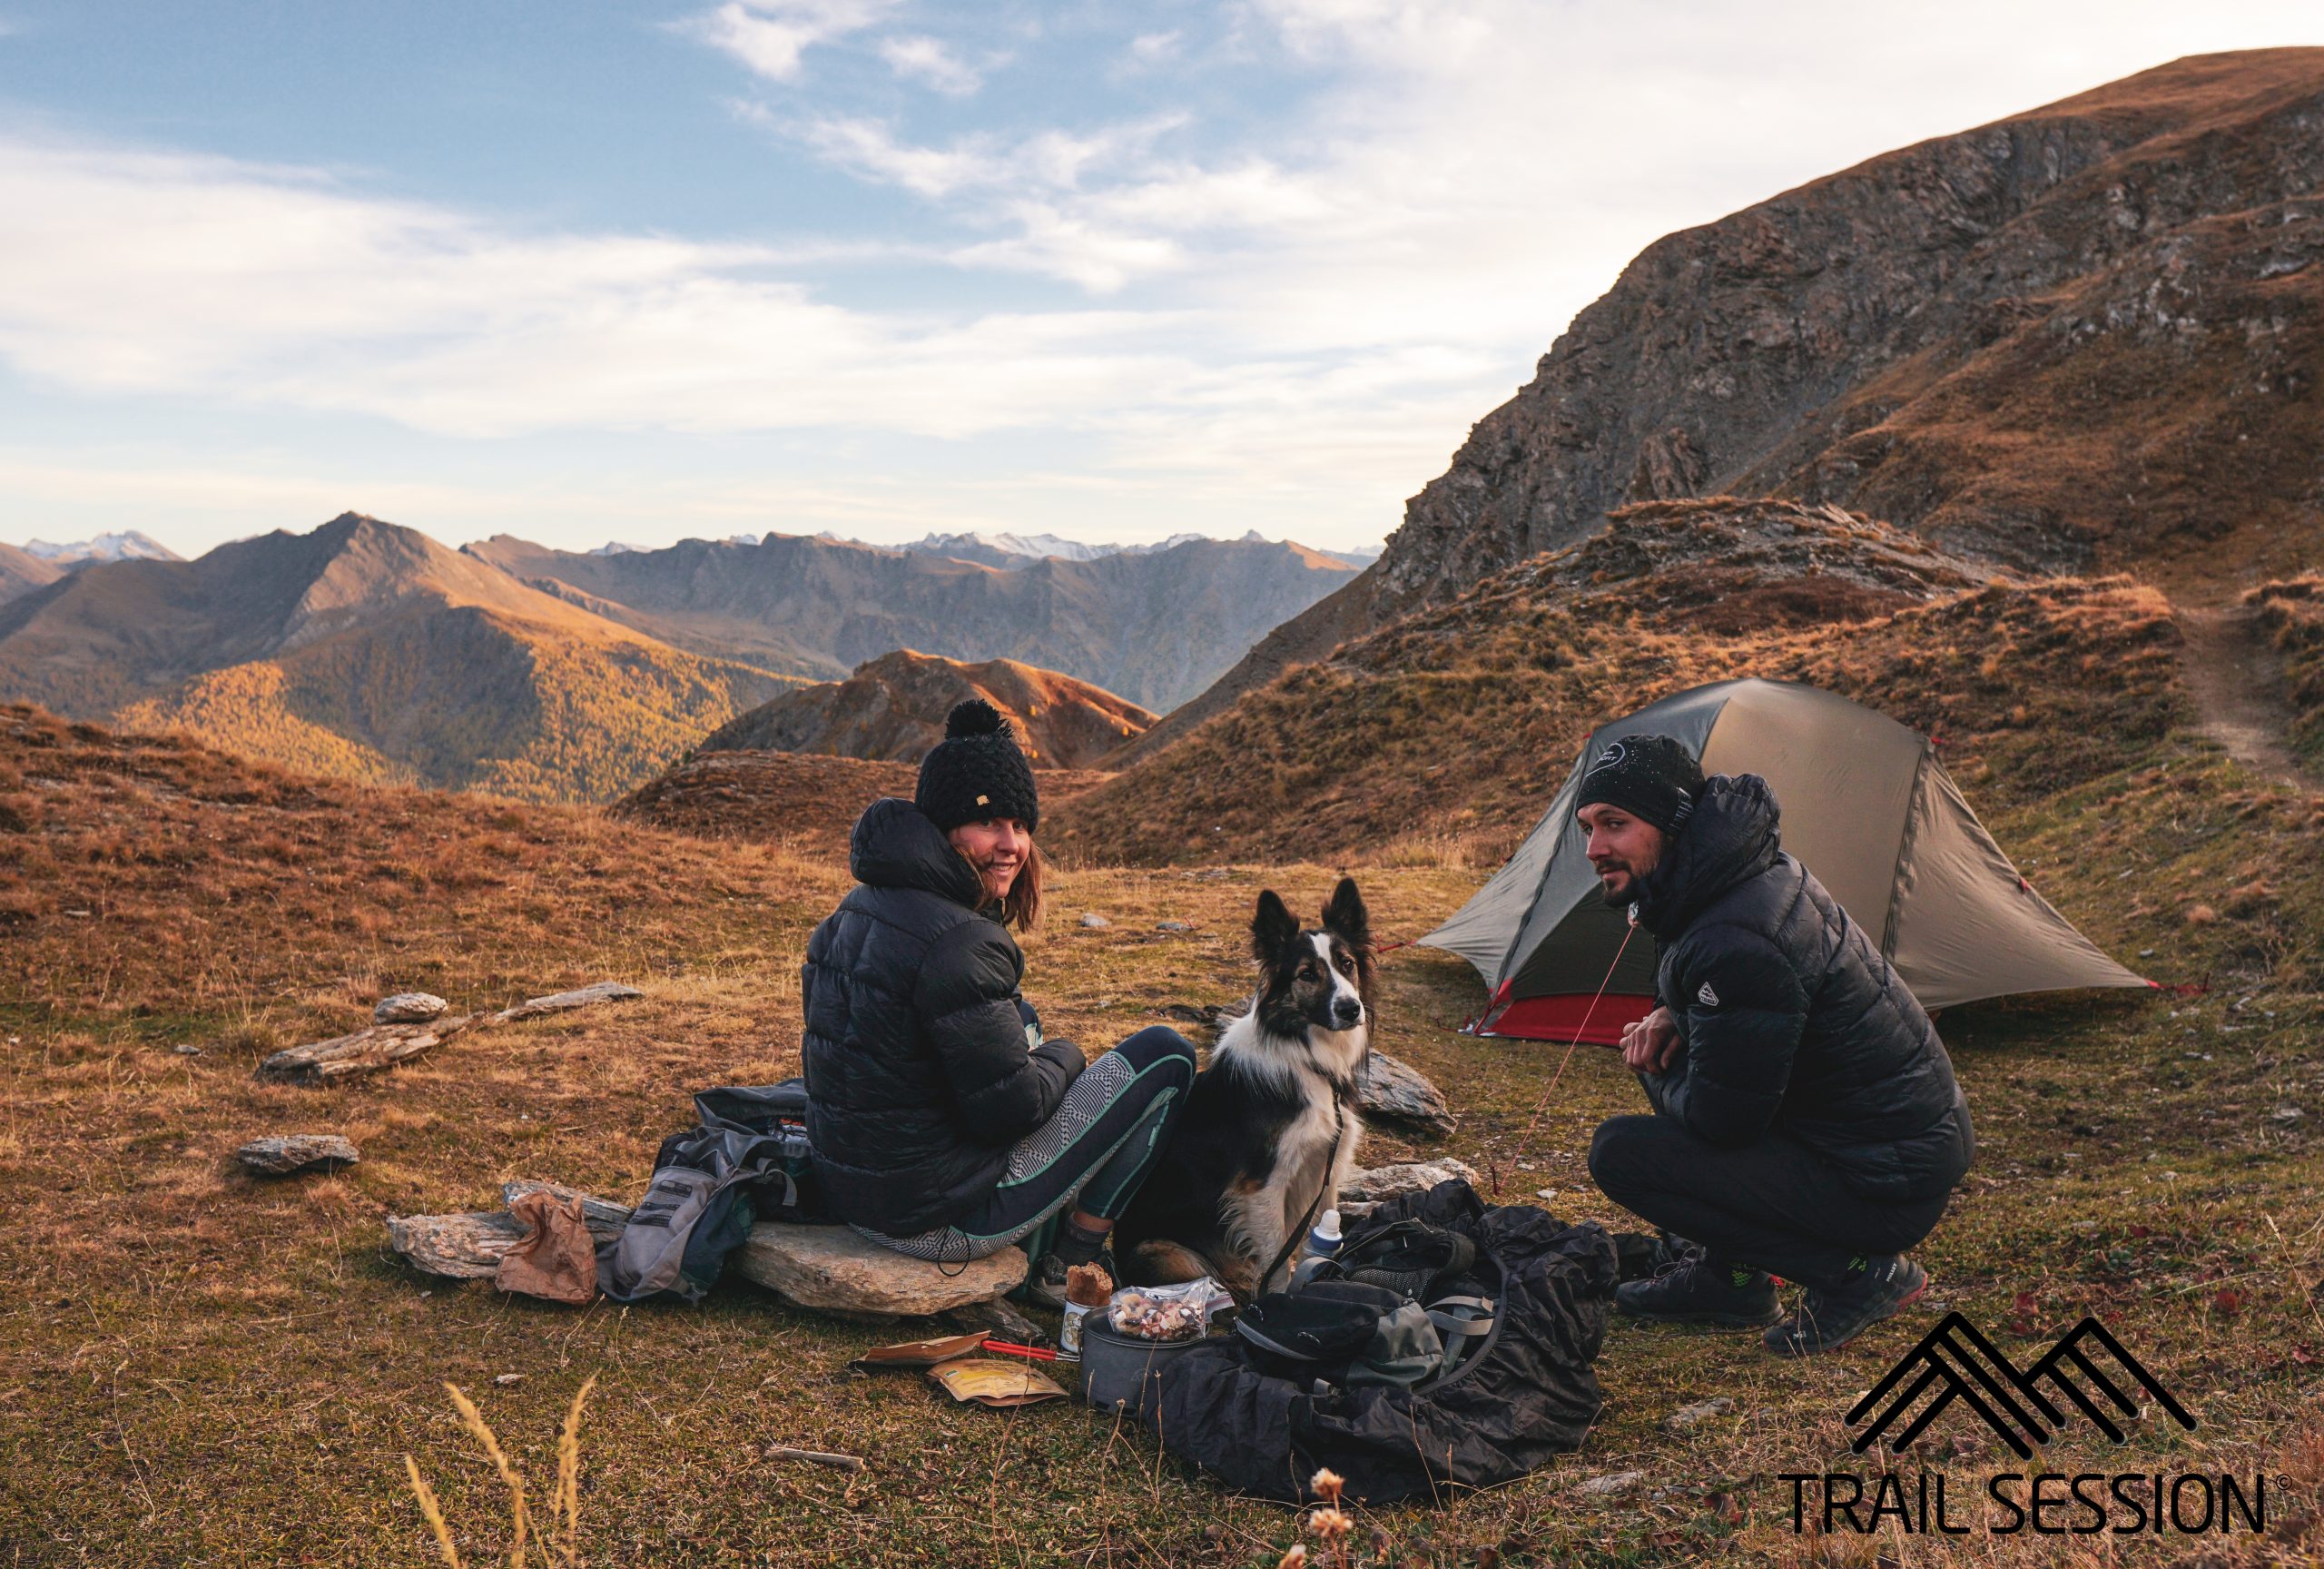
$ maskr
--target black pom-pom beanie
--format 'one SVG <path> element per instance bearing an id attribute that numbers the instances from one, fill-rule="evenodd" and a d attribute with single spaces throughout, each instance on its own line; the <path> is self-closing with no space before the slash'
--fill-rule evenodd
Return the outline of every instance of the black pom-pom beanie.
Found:
<path id="1" fill-rule="evenodd" d="M 1029 831 L 1038 827 L 1038 798 L 1033 773 L 1005 717 L 984 698 L 972 698 L 954 706 L 948 717 L 945 739 L 926 755 L 920 770 L 914 804 L 942 831 L 989 818 L 1013 817 L 1022 821 Z"/>
<path id="2" fill-rule="evenodd" d="M 1576 801 L 1576 809 L 1600 803 L 1616 806 L 1670 834 L 1684 827 L 1706 783 L 1696 758 L 1677 739 L 1662 735 L 1630 735 L 1610 744 L 1584 773 Z"/>

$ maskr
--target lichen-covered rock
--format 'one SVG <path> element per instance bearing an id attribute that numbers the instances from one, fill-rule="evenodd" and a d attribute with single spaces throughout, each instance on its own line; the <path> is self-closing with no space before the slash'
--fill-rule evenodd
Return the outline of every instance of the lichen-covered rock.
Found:
<path id="1" fill-rule="evenodd" d="M 264 1175 L 287 1175 L 318 1166 L 334 1167 L 355 1164 L 361 1159 L 356 1146 L 345 1137 L 335 1133 L 261 1137 L 236 1150 L 237 1157 L 249 1170 Z"/>
<path id="2" fill-rule="evenodd" d="M 491 1021 L 497 1023 L 517 1021 L 586 1007 L 604 1002 L 641 998 L 645 994 L 642 990 L 615 982 L 605 981 L 579 989 L 533 998 L 492 1015 Z"/>
<path id="3" fill-rule="evenodd" d="M 1021 1282 L 1029 1269 L 1026 1255 L 1014 1246 L 964 1266 L 925 1263 L 871 1242 L 844 1227 L 762 1223 L 753 1228 L 743 1246 L 729 1259 L 728 1271 L 764 1288 L 793 1306 L 849 1317 L 882 1317 L 931 1315 L 1000 1296 Z"/>
<path id="4" fill-rule="evenodd" d="M 426 1273 L 458 1278 L 486 1278 L 496 1275 L 501 1257 L 527 1233 L 526 1226 L 509 1212 L 505 1210 L 428 1216 L 389 1217 L 387 1223 L 392 1248 Z"/>
<path id="5" fill-rule="evenodd" d="M 375 1025 L 345 1036 L 279 1051 L 263 1060 L 254 1073 L 259 1080 L 313 1086 L 381 1071 L 411 1059 L 485 1020 L 486 1014 L 469 1013 L 417 1024 Z"/>
<path id="6" fill-rule="evenodd" d="M 1360 1106 L 1367 1116 L 1400 1121 L 1438 1136 L 1449 1135 L 1458 1125 L 1441 1091 L 1425 1076 L 1393 1057 L 1374 1051 L 1358 1077 Z"/>
<path id="7" fill-rule="evenodd" d="M 1466 1162 L 1445 1157 L 1433 1161 L 1397 1164 L 1353 1171 L 1338 1191 L 1343 1202 L 1374 1203 L 1407 1194 L 1428 1191 L 1445 1181 L 1460 1179 L 1477 1187 L 1483 1179 Z"/>
<path id="8" fill-rule="evenodd" d="M 434 1020 L 448 1011 L 448 1005 L 445 999 L 425 992 L 409 992 L 395 993 L 382 999 L 374 1007 L 375 1024 L 424 1023 Z"/>

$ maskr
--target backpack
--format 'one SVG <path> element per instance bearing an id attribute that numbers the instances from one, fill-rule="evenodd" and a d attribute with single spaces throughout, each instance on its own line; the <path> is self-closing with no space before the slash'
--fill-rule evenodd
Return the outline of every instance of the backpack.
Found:
<path id="1" fill-rule="evenodd" d="M 1619 1267 L 1613 1238 L 1594 1222 L 1569 1226 L 1535 1206 L 1485 1207 L 1464 1180 L 1381 1203 L 1369 1227 L 1296 1296 L 1270 1294 L 1246 1309 L 1236 1334 L 1202 1344 L 1173 1361 L 1170 1377 L 1142 1391 L 1136 1416 L 1171 1451 L 1242 1490 L 1295 1502 L 1309 1501 L 1309 1478 L 1322 1466 L 1341 1474 L 1348 1496 L 1373 1505 L 1413 1498 L 1443 1501 L 1462 1489 L 1492 1486 L 1527 1474 L 1580 1446 L 1603 1400 L 1592 1367 L 1602 1342 Z"/>
<path id="2" fill-rule="evenodd" d="M 613 1300 L 634 1303 L 667 1293 L 689 1303 L 699 1302 L 721 1276 L 726 1257 L 742 1245 L 759 1218 L 825 1218 L 812 1178 L 804 1128 L 806 1097 L 803 1079 L 773 1086 L 713 1089 L 694 1097 L 699 1123 L 663 1140 L 653 1180 L 618 1235 L 597 1248 L 600 1290 Z"/>

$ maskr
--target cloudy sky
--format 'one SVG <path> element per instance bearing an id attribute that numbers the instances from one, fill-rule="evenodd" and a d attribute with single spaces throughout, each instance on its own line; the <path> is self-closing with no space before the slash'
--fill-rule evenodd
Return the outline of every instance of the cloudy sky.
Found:
<path id="1" fill-rule="evenodd" d="M 359 508 L 458 541 L 504 530 L 566 548 L 776 529 L 892 540 L 960 528 L 1044 529 L 1096 540 L 1257 530 L 1338 548 L 1377 542 L 1481 416 L 1531 376 L 1535 358 L 1645 243 L 1879 152 L 2049 101 L 2191 52 L 2324 41 L 2314 3 L 2096 4 L 1662 0 L 1267 0 L 935 4 L 921 0 L 0 0 L 0 540 L 139 528 L 182 551 Z"/>

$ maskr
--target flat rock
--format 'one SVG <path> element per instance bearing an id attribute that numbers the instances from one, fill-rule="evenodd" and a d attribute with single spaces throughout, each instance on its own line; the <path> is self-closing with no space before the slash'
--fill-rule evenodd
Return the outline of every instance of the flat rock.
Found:
<path id="1" fill-rule="evenodd" d="M 1666 1426 L 1676 1432 L 1690 1431 L 1710 1418 L 1732 1413 L 1736 1407 L 1733 1399 L 1724 1396 L 1717 1396 L 1707 1400 L 1680 1407 L 1666 1419 Z"/>
<path id="2" fill-rule="evenodd" d="M 391 1247 L 417 1268 L 428 1273 L 457 1278 L 486 1278 L 496 1275 L 502 1256 L 527 1233 L 524 1224 L 504 1210 L 429 1216 L 389 1217 L 387 1223 Z"/>
<path id="3" fill-rule="evenodd" d="M 799 1308 L 859 1318 L 931 1315 L 1000 1297 L 1023 1281 L 1029 1267 L 1025 1253 L 1015 1246 L 962 1266 L 921 1262 L 869 1241 L 845 1227 L 762 1223 L 753 1227 L 743 1247 L 728 1259 L 728 1269 Z"/>
<path id="4" fill-rule="evenodd" d="M 333 1133 L 261 1137 L 240 1148 L 235 1153 L 243 1165 L 253 1172 L 268 1175 L 286 1175 L 313 1167 L 351 1165 L 360 1160 L 358 1148 L 345 1137 Z"/>
<path id="5" fill-rule="evenodd" d="M 517 1021 L 591 1006 L 608 1002 L 635 999 L 646 995 L 643 991 L 616 982 L 607 981 L 576 990 L 533 998 L 492 1015 L 492 1021 L 497 1023 Z"/>
<path id="6" fill-rule="evenodd" d="M 261 1081 L 314 1086 L 381 1071 L 415 1057 L 487 1019 L 482 1013 L 470 1013 L 422 1023 L 375 1025 L 345 1036 L 277 1051 L 262 1061 L 253 1075 Z"/>
<path id="7" fill-rule="evenodd" d="M 1354 1170 L 1340 1189 L 1341 1199 L 1372 1203 L 1408 1194 L 1427 1191 L 1446 1181 L 1459 1179 L 1476 1186 L 1482 1182 L 1479 1173 L 1462 1160 L 1447 1158 L 1431 1161 L 1388 1165 L 1374 1169 Z"/>
<path id="8" fill-rule="evenodd" d="M 527 1192 L 544 1191 L 559 1200 L 579 1199 L 583 1209 L 585 1223 L 591 1234 L 600 1244 L 617 1238 L 630 1219 L 631 1208 L 559 1184 L 538 1180 L 512 1180 L 502 1185 L 503 1204 L 513 1206 L 516 1199 Z"/>
<path id="9" fill-rule="evenodd" d="M 1173 920 L 1167 920 L 1156 923 L 1155 930 L 1163 933 L 1183 933 L 1191 929 L 1188 923 Z"/>
<path id="10" fill-rule="evenodd" d="M 448 1005 L 445 999 L 425 992 L 409 992 L 392 994 L 380 1000 L 374 1008 L 374 1022 L 378 1024 L 424 1023 L 438 1018 L 448 1011 Z"/>
<path id="11" fill-rule="evenodd" d="M 1440 1136 L 1449 1135 L 1458 1125 L 1443 1095 L 1426 1077 L 1393 1058 L 1374 1051 L 1359 1074 L 1358 1088 L 1361 1106 L 1367 1114 L 1405 1123 Z"/>
<path id="12" fill-rule="evenodd" d="M 1086 913 L 1079 918 L 1079 923 L 1082 927 L 1091 929 L 1107 929 L 1111 927 L 1112 923 L 1106 916 L 1093 913 Z"/>
<path id="13" fill-rule="evenodd" d="M 1629 1470 L 1592 1477 L 1578 1485 L 1574 1491 L 1584 1495 L 1603 1495 L 1626 1492 L 1642 1484 L 1647 1479 L 1644 1470 Z"/>

